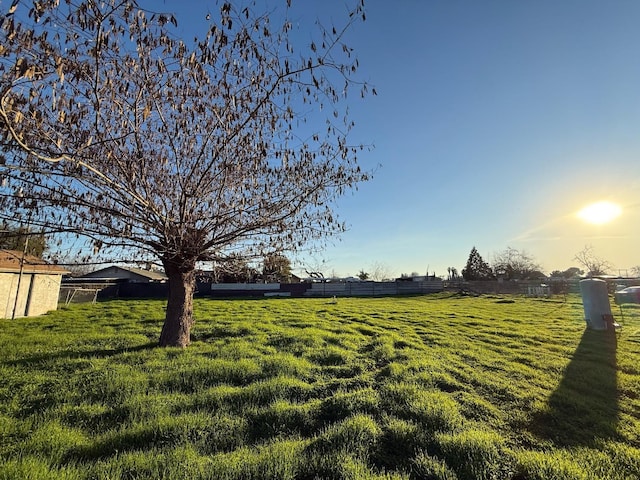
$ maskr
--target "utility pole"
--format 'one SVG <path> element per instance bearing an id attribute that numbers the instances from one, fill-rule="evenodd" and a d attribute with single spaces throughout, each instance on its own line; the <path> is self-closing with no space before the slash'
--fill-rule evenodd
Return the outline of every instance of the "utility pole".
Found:
<path id="1" fill-rule="evenodd" d="M 25 259 L 28 247 L 29 239 L 28 229 L 25 238 L 22 254 L 20 261 L 20 267 L 16 294 L 11 319 L 14 320 L 16 315 L 17 307 L 19 300 L 20 296 L 20 292 L 24 270 Z"/>

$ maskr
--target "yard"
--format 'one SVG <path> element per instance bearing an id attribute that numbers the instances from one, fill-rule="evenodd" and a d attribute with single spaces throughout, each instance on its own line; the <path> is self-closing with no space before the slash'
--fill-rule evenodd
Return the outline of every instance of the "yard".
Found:
<path id="1" fill-rule="evenodd" d="M 164 316 L 164 301 L 119 301 L 66 306 L 43 317 L 0 321 L 0 479 L 491 479 L 640 479 L 640 308 L 626 305 L 620 333 L 586 331 L 580 297 L 542 299 L 491 296 L 475 297 L 442 294 L 414 297 L 316 299 L 217 300 L 196 299 L 192 346 L 185 350 L 155 348 Z"/>

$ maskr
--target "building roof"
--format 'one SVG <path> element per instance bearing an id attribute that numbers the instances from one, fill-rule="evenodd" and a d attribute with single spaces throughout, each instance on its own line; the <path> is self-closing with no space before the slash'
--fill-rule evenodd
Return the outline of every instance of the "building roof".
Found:
<path id="1" fill-rule="evenodd" d="M 48 263 L 44 260 L 38 257 L 31 255 L 25 255 L 22 251 L 0 249 L 0 272 L 7 273 L 20 273 L 22 264 L 22 271 L 25 273 L 37 273 L 63 275 L 70 272 L 65 269 L 57 265 Z"/>
<path id="2" fill-rule="evenodd" d="M 129 267 L 119 267 L 132 273 L 146 277 L 152 280 L 160 281 L 167 280 L 168 277 L 162 272 L 147 270 L 139 268 Z"/>
<path id="3" fill-rule="evenodd" d="M 162 272 L 154 271 L 131 267 L 126 267 L 113 265 L 108 267 L 103 268 L 82 276 L 81 278 L 111 278 L 115 276 L 118 278 L 118 272 L 127 272 L 136 276 L 144 277 L 150 281 L 167 281 L 167 276 Z"/>

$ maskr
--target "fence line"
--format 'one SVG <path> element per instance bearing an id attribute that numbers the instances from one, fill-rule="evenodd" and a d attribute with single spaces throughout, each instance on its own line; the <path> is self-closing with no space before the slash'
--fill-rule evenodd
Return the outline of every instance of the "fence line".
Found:
<path id="1" fill-rule="evenodd" d="M 443 284 L 442 280 L 436 279 L 435 280 L 419 282 L 407 281 L 383 282 L 356 282 L 334 283 L 329 282 L 317 283 L 312 283 L 310 288 L 305 292 L 304 296 L 372 296 L 395 295 L 425 294 L 439 292 L 443 290 Z"/>

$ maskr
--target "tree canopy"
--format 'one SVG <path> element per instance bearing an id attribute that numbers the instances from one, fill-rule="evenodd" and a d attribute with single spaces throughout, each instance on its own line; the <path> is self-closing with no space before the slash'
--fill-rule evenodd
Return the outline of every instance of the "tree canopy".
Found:
<path id="1" fill-rule="evenodd" d="M 544 276 L 540 271 L 541 267 L 530 254 L 523 250 L 519 250 L 508 246 L 505 250 L 495 253 L 493 257 L 493 270 L 495 274 L 500 276 L 506 280 L 522 280 Z"/>
<path id="2" fill-rule="evenodd" d="M 0 222 L 0 249 L 4 249 L 20 251 L 38 257 L 42 256 L 47 247 L 46 237 L 41 233 L 31 231 L 28 227 L 22 226 L 16 226 L 15 224 L 7 222 Z"/>
<path id="3" fill-rule="evenodd" d="M 263 279 L 268 281 L 283 282 L 290 282 L 292 274 L 291 269 L 291 262 L 285 255 L 272 253 L 265 256 L 263 260 Z"/>
<path id="4" fill-rule="evenodd" d="M 484 261 L 482 257 L 474 246 L 470 252 L 466 265 L 462 270 L 461 273 L 464 279 L 469 281 L 484 280 L 490 280 L 495 278 L 492 270 L 488 263 Z"/>
<path id="5" fill-rule="evenodd" d="M 0 19 L 0 139 L 2 147 L 0 201 L 0 220 L 32 213 L 32 224 L 41 230 L 64 232 L 90 239 L 96 251 L 130 249 L 159 258 L 169 278 L 170 291 L 161 345 L 188 345 L 196 262 L 238 255 L 257 258 L 265 251 L 284 251 L 344 230 L 344 225 L 334 212 L 335 199 L 369 177 L 356 162 L 363 145 L 349 143 L 348 135 L 353 125 L 345 101 L 359 63 L 345 40 L 350 25 L 364 16 L 364 4 L 359 0 L 342 25 L 318 26 L 316 38 L 306 46 L 292 43 L 293 22 L 286 16 L 291 0 L 282 1 L 282 15 L 254 10 L 256 3 L 243 7 L 224 1 L 204 32 L 193 41 L 179 38 L 174 15 L 145 10 L 134 0 L 85 0 L 74 2 L 43 0 L 9 5 Z M 360 82 L 360 94 L 365 95 L 370 87 Z M 302 129 L 307 118 L 315 121 Z"/>
<path id="6" fill-rule="evenodd" d="M 557 270 L 552 271 L 550 275 L 552 277 L 562 278 L 566 279 L 570 279 L 578 277 L 584 273 L 584 271 L 577 267 L 571 267 L 563 271 Z"/>
<path id="7" fill-rule="evenodd" d="M 360 270 L 357 276 L 360 280 L 364 281 L 369 279 L 369 273 L 365 272 L 364 270 Z"/>

